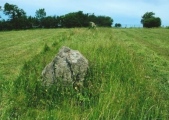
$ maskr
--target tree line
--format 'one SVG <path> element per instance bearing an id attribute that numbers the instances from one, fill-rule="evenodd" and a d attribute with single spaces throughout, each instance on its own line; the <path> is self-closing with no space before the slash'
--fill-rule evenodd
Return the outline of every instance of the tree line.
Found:
<path id="1" fill-rule="evenodd" d="M 46 13 L 44 8 L 36 10 L 35 12 L 35 16 L 34 17 L 30 16 L 27 16 L 25 11 L 17 6 L 12 4 L 6 3 L 5 3 L 3 8 L 5 8 L 2 10 L 2 6 L 0 6 L 0 11 L 4 11 L 3 12 L 4 14 L 8 16 L 9 19 L 5 20 L 0 17 L 1 18 L 0 23 L 0 30 L 26 29 L 39 28 L 64 28 L 83 27 L 87 27 L 89 26 L 89 22 L 94 22 L 97 26 L 104 27 L 111 27 L 113 24 L 113 20 L 111 17 L 107 16 L 97 16 L 93 14 L 85 13 L 82 12 L 84 11 L 72 12 L 64 15 L 58 16 L 46 16 Z M 161 25 L 161 20 L 159 17 L 155 17 L 155 13 L 151 12 L 146 12 L 142 17 L 140 22 L 142 23 L 144 28 L 160 27 Z M 115 27 L 121 27 L 121 24 L 116 22 Z"/>
<path id="2" fill-rule="evenodd" d="M 0 6 L 0 10 L 4 12 L 3 13 L 8 16 L 9 19 L 5 20 L 3 18 L 0 22 L 0 30 L 26 29 L 39 28 L 64 28 L 83 27 L 87 27 L 89 26 L 89 22 L 91 21 L 97 24 L 97 26 L 106 27 L 111 27 L 113 23 L 113 19 L 111 17 L 107 16 L 97 16 L 93 14 L 85 13 L 82 12 L 84 11 L 72 12 L 64 15 L 58 16 L 46 16 L 46 13 L 44 8 L 36 10 L 35 15 L 34 17 L 30 16 L 27 16 L 25 11 L 17 6 L 12 4 L 6 3 L 4 5 L 4 9 L 2 10 Z"/>

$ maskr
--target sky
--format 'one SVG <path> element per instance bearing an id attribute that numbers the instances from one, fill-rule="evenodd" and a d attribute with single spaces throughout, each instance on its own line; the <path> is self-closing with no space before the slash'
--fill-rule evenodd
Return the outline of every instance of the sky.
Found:
<path id="1" fill-rule="evenodd" d="M 169 26 L 169 13 L 168 15 L 169 7 L 169 0 L 0 0 L 0 6 L 2 6 L 3 7 L 5 3 L 13 4 L 18 6 L 19 8 L 24 10 L 26 12 L 27 16 L 35 16 L 35 12 L 39 9 L 44 8 L 47 14 L 47 16 L 51 16 L 55 15 L 57 16 L 64 15 L 71 12 L 83 11 L 83 13 L 94 13 L 95 15 L 99 15 L 108 16 L 112 18 L 114 22 L 113 23 L 113 24 L 118 23 L 122 24 L 122 26 L 132 27 L 137 26 L 135 27 L 140 27 L 142 26 L 140 22 L 141 21 L 141 17 L 147 12 L 154 12 L 156 17 L 160 17 L 162 22 L 163 27 L 164 26 Z M 3 12 L 0 12 L 0 15 L 4 18 Z"/>

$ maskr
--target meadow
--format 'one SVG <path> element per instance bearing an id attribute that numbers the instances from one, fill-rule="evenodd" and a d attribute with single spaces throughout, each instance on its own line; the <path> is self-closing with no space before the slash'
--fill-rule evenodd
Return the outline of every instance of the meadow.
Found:
<path id="1" fill-rule="evenodd" d="M 0 32 L 0 118 L 5 119 L 44 120 L 57 120 L 55 119 L 64 120 L 118 120 L 153 120 L 157 119 L 162 120 L 169 120 L 169 33 L 168 35 L 169 29 L 159 28 L 148 29 L 138 28 L 117 29 L 113 28 L 99 28 L 95 30 L 84 28 L 73 28 L 71 29 L 41 29 L 18 31 L 12 31 Z M 47 87 L 41 85 L 41 73 L 43 69 L 54 57 L 62 46 L 67 46 L 73 49 L 78 50 L 88 59 L 90 66 L 84 82 L 83 90 L 77 91 L 72 88 L 66 88 L 53 86 Z"/>

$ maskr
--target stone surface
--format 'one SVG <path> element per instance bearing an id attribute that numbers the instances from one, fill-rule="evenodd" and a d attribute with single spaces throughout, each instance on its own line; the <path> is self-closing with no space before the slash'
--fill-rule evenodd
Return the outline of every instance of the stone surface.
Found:
<path id="1" fill-rule="evenodd" d="M 58 85 L 59 84 L 63 85 L 64 86 L 76 84 L 83 84 L 84 78 L 87 72 L 88 66 L 88 61 L 79 51 L 70 49 L 70 48 L 63 46 L 59 51 L 59 52 L 52 61 L 52 62 L 47 65 L 42 72 L 43 83 L 48 86 L 54 84 Z"/>
<path id="2" fill-rule="evenodd" d="M 96 24 L 93 22 L 89 22 L 89 29 L 92 28 L 96 28 Z"/>

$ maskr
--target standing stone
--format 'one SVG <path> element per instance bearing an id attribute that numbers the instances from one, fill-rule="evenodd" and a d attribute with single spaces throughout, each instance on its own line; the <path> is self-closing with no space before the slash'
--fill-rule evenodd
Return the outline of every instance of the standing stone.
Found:
<path id="1" fill-rule="evenodd" d="M 89 30 L 91 28 L 95 29 L 96 28 L 96 24 L 93 22 L 89 22 Z"/>
<path id="2" fill-rule="evenodd" d="M 47 65 L 42 72 L 42 77 L 45 85 L 48 86 L 54 84 L 58 85 L 59 84 L 64 85 L 62 86 L 67 86 L 75 84 L 79 84 L 82 85 L 84 80 L 84 78 L 87 72 L 88 66 L 88 61 L 79 51 L 70 49 L 71 48 L 65 47 L 63 46 L 59 51 L 59 52 L 52 61 L 52 62 Z"/>

